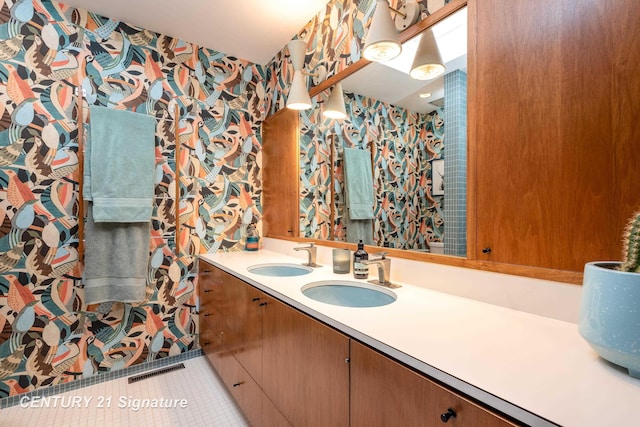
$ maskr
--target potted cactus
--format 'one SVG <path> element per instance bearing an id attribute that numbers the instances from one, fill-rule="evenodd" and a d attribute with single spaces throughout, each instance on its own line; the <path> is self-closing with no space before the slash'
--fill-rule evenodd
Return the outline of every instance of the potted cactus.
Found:
<path id="1" fill-rule="evenodd" d="M 592 262 L 585 265 L 579 327 L 580 334 L 602 358 L 627 369 L 630 375 L 635 378 L 640 378 L 640 273 L 640 223 L 640 210 L 631 219 L 624 236 L 624 262 Z"/>

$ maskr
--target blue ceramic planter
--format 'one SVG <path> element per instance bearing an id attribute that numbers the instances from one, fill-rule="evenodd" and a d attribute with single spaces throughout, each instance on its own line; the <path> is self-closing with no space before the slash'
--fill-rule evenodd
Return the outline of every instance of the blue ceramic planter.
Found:
<path id="1" fill-rule="evenodd" d="M 602 358 L 627 369 L 632 377 L 640 378 L 640 274 L 619 271 L 614 269 L 620 263 L 608 262 L 592 262 L 585 265 L 583 284 L 583 292 L 580 315 L 579 330 L 580 334 Z"/>

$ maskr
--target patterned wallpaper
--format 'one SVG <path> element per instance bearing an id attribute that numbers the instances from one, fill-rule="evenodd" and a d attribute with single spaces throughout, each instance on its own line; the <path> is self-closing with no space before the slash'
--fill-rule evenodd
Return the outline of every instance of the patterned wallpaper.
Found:
<path id="1" fill-rule="evenodd" d="M 260 124 L 267 114 L 283 107 L 292 73 L 284 48 L 265 68 L 209 49 L 48 0 L 4 0 L 0 5 L 0 292 L 0 398 L 184 352 L 198 346 L 196 253 L 241 250 L 243 230 L 251 222 L 261 229 L 260 180 Z M 84 299 L 78 248 L 78 113 L 73 94 L 77 86 L 87 91 L 81 109 L 86 112 L 90 104 L 125 109 L 158 117 L 156 132 L 156 194 L 150 252 L 149 280 L 145 302 L 137 304 L 102 304 L 88 307 Z M 308 40 L 307 66 L 319 72 L 318 82 L 358 60 L 375 1 L 332 0 L 296 37 Z M 175 160 L 175 104 L 179 106 L 178 138 L 182 148 Z M 175 237 L 175 214 L 183 225 L 179 236 Z M 444 0 L 422 0 L 423 4 L 439 6 Z M 174 197 L 176 184 L 181 193 L 179 202 Z M 176 165 L 182 174 L 177 184 L 175 176 Z"/>
<path id="2" fill-rule="evenodd" d="M 391 247 L 407 249 L 427 249 L 426 241 L 441 241 L 444 225 L 442 208 L 443 196 L 432 196 L 431 191 L 431 161 L 444 157 L 443 136 L 444 126 L 442 110 L 438 110 L 430 114 L 420 114 L 373 99 L 345 92 L 346 120 L 324 119 L 316 99 L 314 108 L 301 112 L 300 166 L 301 170 L 301 236 L 324 239 L 330 238 L 331 222 L 330 218 L 331 194 L 331 139 L 334 138 L 334 186 L 335 208 L 333 239 L 343 241 L 347 238 L 343 219 L 344 211 L 342 151 L 344 147 L 373 150 L 375 210 L 374 215 L 374 240 L 380 247 L 385 243 Z"/>
<path id="3" fill-rule="evenodd" d="M 195 255 L 203 252 L 241 249 L 242 231 L 248 223 L 260 223 L 260 126 L 269 105 L 264 68 L 211 50 L 47 0 L 4 0 L 0 12 L 0 209 L 0 398 L 184 352 L 198 347 L 198 329 Z M 138 304 L 105 303 L 97 306 L 86 306 L 81 278 L 83 266 L 78 253 L 78 110 L 73 93 L 78 86 L 87 92 L 81 107 L 86 118 L 89 104 L 128 110 L 156 117 L 156 193 L 150 250 L 149 279 L 145 301 Z M 178 237 L 181 253 L 176 253 L 175 218 L 177 210 L 183 228 Z M 176 163 L 183 174 L 178 183 L 182 197 L 175 203 Z M 177 127 L 181 148 L 179 158 L 175 160 Z M 174 118 L 174 105 L 179 106 L 179 119 Z"/>

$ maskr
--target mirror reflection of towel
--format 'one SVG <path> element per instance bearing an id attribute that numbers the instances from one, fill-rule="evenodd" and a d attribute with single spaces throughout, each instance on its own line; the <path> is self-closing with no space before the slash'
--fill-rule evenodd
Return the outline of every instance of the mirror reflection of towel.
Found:
<path id="1" fill-rule="evenodd" d="M 346 148 L 344 150 L 345 203 L 346 213 L 344 218 L 346 229 L 346 237 L 347 241 L 356 243 L 361 240 L 368 245 L 373 245 L 373 231 L 374 205 L 373 184 L 371 160 L 371 154 L 369 150 L 352 149 Z"/>
<path id="2" fill-rule="evenodd" d="M 374 203 L 373 184 L 371 160 L 371 154 L 369 150 L 352 149 L 344 148 L 344 162 L 345 198 L 346 207 L 348 211 L 350 219 L 355 220 L 370 219 L 374 219 Z"/>

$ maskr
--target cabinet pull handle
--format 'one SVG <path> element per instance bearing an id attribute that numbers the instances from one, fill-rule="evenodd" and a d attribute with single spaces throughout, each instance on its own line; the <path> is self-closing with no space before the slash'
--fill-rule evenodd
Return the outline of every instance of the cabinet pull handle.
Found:
<path id="1" fill-rule="evenodd" d="M 256 302 L 260 300 L 260 298 L 258 297 L 256 297 L 252 299 L 252 302 Z"/>
<path id="2" fill-rule="evenodd" d="M 267 304 L 267 302 L 263 302 L 259 304 L 260 307 L 268 305 Z"/>
<path id="3" fill-rule="evenodd" d="M 234 387 L 238 387 L 242 384 L 244 383 L 242 382 L 236 382 L 238 383 L 234 383 L 233 386 Z"/>
<path id="4" fill-rule="evenodd" d="M 350 358 L 348 357 L 346 358 L 345 359 L 345 363 L 349 364 L 350 362 Z"/>
<path id="5" fill-rule="evenodd" d="M 214 291 L 210 289 L 209 289 L 205 290 L 204 289 L 204 293 L 209 293 Z"/>
<path id="6" fill-rule="evenodd" d="M 205 312 L 204 317 L 208 317 L 212 315 L 211 313 L 206 313 Z"/>
<path id="7" fill-rule="evenodd" d="M 451 418 L 456 418 L 456 413 L 452 408 L 448 408 L 446 412 L 440 415 L 440 418 L 443 423 L 447 423 Z"/>
<path id="8" fill-rule="evenodd" d="M 485 247 L 487 248 L 483 248 L 482 251 L 483 254 L 490 254 L 492 250 L 491 249 L 490 247 Z"/>
<path id="9" fill-rule="evenodd" d="M 205 346 L 209 345 L 211 343 L 209 342 L 205 342 L 204 345 Z"/>

